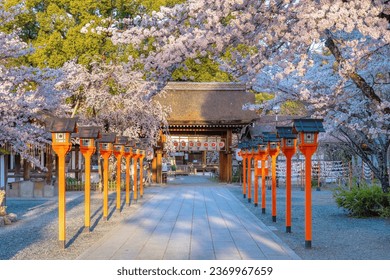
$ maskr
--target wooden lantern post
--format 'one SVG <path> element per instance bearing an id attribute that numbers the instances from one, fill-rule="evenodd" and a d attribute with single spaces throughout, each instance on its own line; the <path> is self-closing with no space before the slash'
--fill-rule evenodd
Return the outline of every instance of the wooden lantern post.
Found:
<path id="1" fill-rule="evenodd" d="M 80 139 L 80 150 L 85 160 L 85 184 L 84 188 L 85 196 L 85 201 L 84 206 L 85 210 L 84 225 L 84 229 L 86 232 L 90 232 L 90 194 L 91 160 L 91 156 L 95 153 L 96 149 L 95 144 L 95 139 L 99 138 L 101 137 L 100 132 L 100 127 L 91 126 L 89 127 L 78 127 L 78 133 L 73 136 Z"/>
<path id="2" fill-rule="evenodd" d="M 109 172 L 109 159 L 113 152 L 113 143 L 115 142 L 116 138 L 116 134 L 114 133 L 104 133 L 106 134 L 102 134 L 102 138 L 99 141 L 99 147 L 100 153 L 103 158 L 104 161 L 103 166 L 103 220 L 107 221 L 108 217 L 108 194 Z"/>
<path id="3" fill-rule="evenodd" d="M 291 233 L 291 221 L 292 213 L 291 215 L 292 199 L 291 179 L 292 175 L 291 169 L 292 163 L 292 158 L 296 152 L 296 134 L 294 134 L 291 127 L 276 127 L 277 131 L 277 135 L 281 140 L 281 150 L 286 158 L 286 217 L 286 233 Z"/>
<path id="4" fill-rule="evenodd" d="M 268 147 L 265 143 L 261 143 L 260 145 L 259 143 L 259 158 L 261 161 L 261 166 L 262 186 L 262 195 L 261 193 L 262 199 L 262 214 L 265 214 L 266 212 L 266 166 L 266 162 L 268 155 Z"/>
<path id="5" fill-rule="evenodd" d="M 254 206 L 257 207 L 258 207 L 258 190 L 259 186 L 258 179 L 258 167 L 259 155 L 259 151 L 257 147 L 255 147 L 254 149 L 253 147 L 254 169 Z"/>
<path id="6" fill-rule="evenodd" d="M 271 166 L 272 174 L 272 185 L 271 190 L 272 196 L 271 194 L 272 208 L 272 221 L 276 223 L 277 210 L 276 212 L 277 204 L 277 198 L 276 200 L 277 192 L 276 194 L 277 182 L 276 172 L 277 156 L 278 156 L 280 151 L 278 141 L 279 143 L 279 140 L 276 135 L 275 133 L 271 133 L 267 135 L 268 149 L 268 153 L 271 157 L 272 162 Z"/>
<path id="7" fill-rule="evenodd" d="M 140 168 L 140 197 L 143 198 L 144 191 L 143 178 L 143 161 L 146 155 L 146 154 L 145 150 L 140 150 L 139 160 Z"/>
<path id="8" fill-rule="evenodd" d="M 58 210 L 59 232 L 59 243 L 61 248 L 65 249 L 66 235 L 66 194 L 65 171 L 65 157 L 68 152 L 70 152 L 72 146 L 71 139 L 71 133 L 76 132 L 77 128 L 76 124 L 77 120 L 76 118 L 53 118 L 48 121 L 46 129 L 52 133 L 52 147 L 54 151 L 58 157 Z"/>
<path id="9" fill-rule="evenodd" d="M 254 139 L 250 144 L 251 148 L 252 146 L 252 151 L 254 162 L 254 206 L 257 207 L 258 205 L 258 196 L 259 198 L 258 191 L 259 186 L 258 181 L 258 175 L 259 177 L 258 170 L 258 162 L 260 159 L 258 147 L 260 139 Z"/>
<path id="10" fill-rule="evenodd" d="M 140 157 L 140 150 L 138 149 L 133 149 L 132 160 L 133 158 L 133 198 L 136 203 L 138 199 L 138 187 L 137 180 L 138 182 L 137 169 L 137 162 Z"/>
<path id="11" fill-rule="evenodd" d="M 116 182 L 116 209 L 119 213 L 121 206 L 121 175 L 122 159 L 125 154 L 125 144 L 127 143 L 128 139 L 127 137 L 123 136 L 117 136 L 116 139 L 116 143 L 115 141 L 113 153 L 117 161 Z"/>
<path id="12" fill-rule="evenodd" d="M 247 155 L 247 151 L 244 146 L 243 146 L 240 152 L 241 157 L 242 155 L 243 160 L 242 161 L 243 175 L 242 190 L 244 200 L 246 198 L 247 190 Z"/>
<path id="13" fill-rule="evenodd" d="M 317 119 L 295 119 L 293 129 L 294 133 L 298 133 L 298 138 L 299 140 L 298 145 L 299 149 L 305 157 L 305 175 L 306 179 L 305 186 L 305 248 L 312 248 L 312 227 L 311 184 L 311 157 L 315 152 L 318 146 L 318 132 L 325 132 L 322 124 L 323 120 Z"/>
<path id="14" fill-rule="evenodd" d="M 125 197 L 125 204 L 128 206 L 130 206 L 130 162 L 132 155 L 132 147 L 130 142 L 127 142 L 125 146 L 125 151 L 124 155 L 126 160 L 126 178 Z"/>
<path id="15" fill-rule="evenodd" d="M 252 177 L 251 168 L 252 159 L 254 155 L 254 152 L 252 147 L 249 147 L 246 153 L 248 161 L 247 166 L 248 164 L 247 185 L 247 191 L 248 203 L 251 203 L 252 197 L 252 192 L 251 188 L 252 184 L 251 181 Z"/>

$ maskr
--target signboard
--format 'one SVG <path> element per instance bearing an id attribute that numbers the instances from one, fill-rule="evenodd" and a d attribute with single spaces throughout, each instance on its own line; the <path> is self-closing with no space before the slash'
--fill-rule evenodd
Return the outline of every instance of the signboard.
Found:
<path id="1" fill-rule="evenodd" d="M 198 138 L 190 137 L 176 137 L 178 138 L 171 140 L 173 141 L 173 145 L 176 151 L 176 152 L 183 151 L 222 151 L 226 150 L 226 140 L 220 137 L 196 137 Z"/>

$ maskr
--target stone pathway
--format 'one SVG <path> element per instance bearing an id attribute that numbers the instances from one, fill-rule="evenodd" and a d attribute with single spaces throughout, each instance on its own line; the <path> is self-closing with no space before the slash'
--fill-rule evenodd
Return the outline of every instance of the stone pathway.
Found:
<path id="1" fill-rule="evenodd" d="M 171 260 L 175 259 L 186 260 L 205 260 L 276 259 L 300 259 L 297 255 L 266 226 L 260 221 L 228 191 L 229 185 L 214 183 L 210 182 L 207 178 L 198 176 L 177 177 L 165 187 L 151 187 L 147 189 L 148 200 L 143 203 L 142 207 L 130 216 L 80 256 L 79 259 L 104 259 Z"/>

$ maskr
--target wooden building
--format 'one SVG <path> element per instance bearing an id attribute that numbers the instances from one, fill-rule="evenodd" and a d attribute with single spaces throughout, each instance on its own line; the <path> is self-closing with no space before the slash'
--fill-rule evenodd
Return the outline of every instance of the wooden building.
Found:
<path id="1" fill-rule="evenodd" d="M 178 136 L 191 138 L 208 138 L 223 139 L 224 142 L 223 149 L 219 150 L 219 179 L 223 182 L 231 182 L 232 176 L 232 138 L 234 133 L 238 133 L 246 126 L 256 119 L 257 115 L 255 111 L 241 110 L 244 104 L 256 102 L 254 94 L 247 92 L 244 84 L 238 83 L 213 83 L 172 82 L 167 85 L 165 96 L 156 96 L 154 100 L 159 102 L 164 106 L 168 106 L 172 109 L 168 119 L 169 128 L 168 129 L 170 136 Z M 156 149 L 156 156 L 152 163 L 153 175 L 153 180 L 159 184 L 161 181 L 161 158 L 164 156 L 162 147 Z"/>

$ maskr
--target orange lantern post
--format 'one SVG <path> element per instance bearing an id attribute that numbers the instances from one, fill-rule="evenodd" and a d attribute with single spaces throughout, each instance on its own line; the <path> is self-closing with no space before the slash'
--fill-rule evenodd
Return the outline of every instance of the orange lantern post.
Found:
<path id="1" fill-rule="evenodd" d="M 124 155 L 126 160 L 126 178 L 125 197 L 125 204 L 128 206 L 130 206 L 130 162 L 132 155 L 132 148 L 130 143 L 128 142 L 125 147 L 125 151 Z"/>
<path id="2" fill-rule="evenodd" d="M 137 180 L 138 182 L 137 167 L 137 162 L 140 157 L 140 150 L 138 149 L 133 149 L 132 160 L 133 158 L 133 198 L 136 203 L 138 199 L 138 187 Z"/>
<path id="3" fill-rule="evenodd" d="M 268 147 L 265 143 L 261 143 L 260 145 L 259 143 L 259 155 L 261 162 L 261 166 L 262 186 L 262 214 L 265 214 L 266 212 L 266 166 L 266 162 L 268 155 Z"/>
<path id="4" fill-rule="evenodd" d="M 143 198 L 144 191 L 143 178 L 143 161 L 146 155 L 146 154 L 145 150 L 140 150 L 139 160 L 140 168 L 140 197 Z"/>
<path id="5" fill-rule="evenodd" d="M 295 119 L 294 124 L 293 131 L 298 134 L 298 138 L 299 140 L 298 145 L 299 149 L 305 157 L 305 175 L 306 179 L 305 186 L 305 248 L 312 248 L 312 227 L 311 184 L 311 157 L 315 152 L 318 146 L 318 132 L 325 132 L 322 124 L 323 120 L 317 119 Z"/>
<path id="6" fill-rule="evenodd" d="M 121 202 L 121 175 L 122 159 L 125 153 L 125 146 L 124 146 L 127 142 L 127 137 L 123 136 L 117 136 L 116 139 L 116 143 L 115 141 L 113 153 L 117 161 L 116 183 L 116 210 L 120 212 Z"/>
<path id="7" fill-rule="evenodd" d="M 258 201 L 259 195 L 258 191 L 259 187 L 258 179 L 259 175 L 258 170 L 259 172 L 258 163 L 261 158 L 259 152 L 258 146 L 261 139 L 255 139 L 249 144 L 252 148 L 252 153 L 254 161 L 254 206 L 257 207 L 258 205 Z"/>
<path id="8" fill-rule="evenodd" d="M 291 203 L 292 199 L 291 178 L 292 174 L 291 169 L 291 164 L 292 158 L 296 152 L 296 134 L 294 134 L 291 127 L 277 127 L 277 134 L 280 139 L 281 137 L 281 150 L 286 158 L 286 233 L 291 233 L 291 216 L 292 218 L 291 209 L 292 205 Z"/>
<path id="9" fill-rule="evenodd" d="M 277 186 L 276 167 L 277 156 L 278 156 L 280 151 L 278 143 L 279 141 L 275 133 L 270 133 L 267 135 L 268 147 L 268 153 L 271 157 L 272 165 L 271 163 L 272 177 L 271 197 L 272 205 L 272 221 L 276 223 L 277 210 L 276 212 L 277 206 L 277 201 L 276 197 L 277 195 L 276 190 Z"/>
<path id="10" fill-rule="evenodd" d="M 259 152 L 257 148 L 255 148 L 253 149 L 254 167 L 254 206 L 257 207 L 258 207 L 258 190 L 259 186 L 258 179 L 258 166 L 259 156 Z"/>
<path id="11" fill-rule="evenodd" d="M 85 195 L 85 201 L 84 210 L 85 214 L 84 221 L 84 230 L 88 232 L 90 231 L 90 190 L 91 158 L 93 154 L 94 154 L 96 150 L 95 143 L 95 139 L 99 138 L 100 134 L 99 127 L 92 126 L 88 127 L 78 127 L 78 133 L 73 136 L 80 139 L 80 150 L 85 160 L 85 185 L 84 189 Z"/>
<path id="12" fill-rule="evenodd" d="M 103 158 L 104 161 L 103 166 L 103 220 L 107 221 L 108 217 L 108 198 L 109 166 L 109 159 L 113 152 L 113 143 L 115 142 L 116 138 L 116 134 L 114 133 L 105 133 L 107 134 L 102 134 L 102 138 L 99 141 L 99 147 L 100 153 Z"/>
<path id="13" fill-rule="evenodd" d="M 247 181 L 247 153 L 243 145 L 240 152 L 240 156 L 244 159 L 242 161 L 243 175 L 242 190 L 244 200 L 246 198 L 247 188 L 246 179 Z"/>
<path id="14" fill-rule="evenodd" d="M 54 151 L 58 157 L 58 210 L 59 232 L 59 243 L 61 248 L 65 249 L 66 235 L 66 197 L 65 174 L 65 157 L 68 152 L 70 152 L 72 146 L 71 141 L 71 133 L 76 131 L 77 129 L 76 123 L 78 119 L 72 118 L 53 118 L 48 121 L 47 126 L 47 130 L 52 133 L 52 147 Z"/>
<path id="15" fill-rule="evenodd" d="M 252 148 L 249 148 L 246 153 L 247 154 L 248 164 L 247 162 L 248 167 L 247 182 L 247 191 L 248 203 L 251 203 L 252 197 L 252 193 L 251 187 L 252 183 L 251 182 L 252 174 L 251 169 L 252 169 L 251 165 L 252 159 L 254 155 L 254 152 Z"/>

